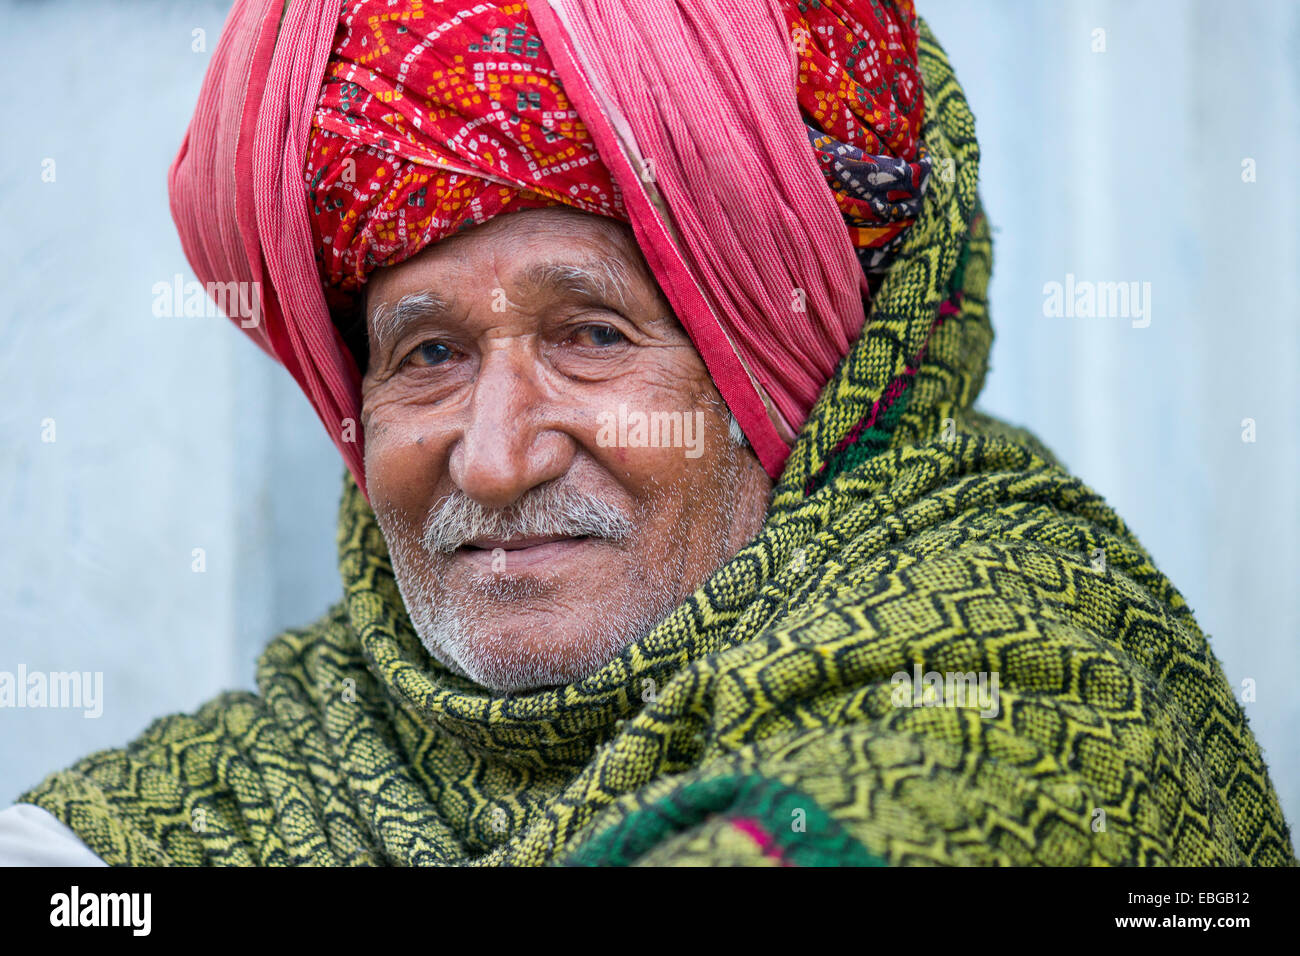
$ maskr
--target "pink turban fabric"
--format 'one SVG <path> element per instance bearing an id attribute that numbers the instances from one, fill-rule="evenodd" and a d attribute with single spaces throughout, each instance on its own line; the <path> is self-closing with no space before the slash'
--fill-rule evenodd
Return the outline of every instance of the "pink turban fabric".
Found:
<path id="1" fill-rule="evenodd" d="M 172 208 L 185 251 L 201 283 L 253 283 L 258 311 L 237 321 L 302 387 L 365 492 L 358 369 L 331 316 L 325 292 L 359 288 L 373 268 L 401 261 L 444 236 L 511 209 L 562 203 L 629 221 L 641 251 L 770 477 L 778 477 L 800 424 L 864 323 L 868 277 L 916 214 L 929 165 L 919 135 L 923 98 L 915 65 L 916 29 L 911 3 L 850 0 L 809 5 L 787 0 L 554 0 L 445 6 L 414 0 L 236 0 L 204 81 L 195 115 L 168 177 Z M 551 120 L 528 128 L 530 108 L 541 109 Z M 527 88 L 511 55 L 538 81 Z"/>

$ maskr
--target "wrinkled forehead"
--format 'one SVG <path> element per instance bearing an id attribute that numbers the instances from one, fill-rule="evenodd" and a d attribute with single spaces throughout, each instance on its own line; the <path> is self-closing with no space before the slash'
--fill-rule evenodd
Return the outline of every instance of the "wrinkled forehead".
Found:
<path id="1" fill-rule="evenodd" d="M 603 216 L 560 207 L 516 211 L 465 230 L 430 247 L 405 262 L 375 269 L 360 293 L 353 328 L 346 336 L 363 370 L 370 351 L 383 350 L 412 325 L 463 312 L 496 293 L 503 282 L 515 300 L 552 298 L 561 295 L 614 305 L 625 313 L 650 311 L 654 319 L 681 328 L 628 224 Z"/>
<path id="2" fill-rule="evenodd" d="M 375 269 L 363 290 L 369 311 L 385 300 L 397 279 L 404 275 L 432 274 L 440 263 L 463 261 L 471 257 L 475 265 L 491 260 L 502 275 L 510 274 L 519 282 L 536 285 L 546 284 L 557 276 L 543 267 L 548 264 L 557 269 L 567 264 L 572 266 L 576 277 L 590 272 L 607 277 L 625 295 L 632 276 L 660 289 L 629 224 L 602 215 L 561 207 L 524 209 L 499 216 L 485 223 L 471 226 L 432 245 L 405 262 Z M 478 276 L 470 275 L 471 285 Z"/>

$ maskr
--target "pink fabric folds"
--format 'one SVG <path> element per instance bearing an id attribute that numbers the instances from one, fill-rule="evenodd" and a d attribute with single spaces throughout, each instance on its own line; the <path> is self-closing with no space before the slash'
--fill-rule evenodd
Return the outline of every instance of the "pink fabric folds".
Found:
<path id="1" fill-rule="evenodd" d="M 331 319 L 317 269 L 302 172 L 309 129 L 338 20 L 339 0 L 235 0 L 201 88 L 197 108 L 168 177 L 171 207 L 184 250 L 199 281 L 211 290 L 211 283 L 256 283 L 258 309 L 252 318 L 234 321 L 270 355 L 284 365 L 303 389 L 362 490 L 366 490 L 360 417 L 360 373 Z"/>
<path id="2" fill-rule="evenodd" d="M 770 477 L 778 478 L 796 431 L 865 320 L 863 300 L 869 290 L 838 209 L 809 146 L 796 99 L 797 62 L 779 0 L 534 0 L 530 9 L 569 98 L 573 101 L 621 191 L 641 250 Z"/>
<path id="3" fill-rule="evenodd" d="M 779 0 L 534 0 L 529 8 L 564 88 L 618 185 L 641 250 L 769 475 L 778 477 L 798 428 L 863 323 L 866 282 L 839 211 L 811 148 L 796 97 L 797 62 Z M 213 56 L 192 122 L 169 175 L 172 210 L 187 255 L 201 283 L 256 283 L 259 313 L 236 322 L 302 386 L 364 492 L 358 370 L 330 318 L 315 257 L 303 172 L 310 126 L 338 22 L 340 0 L 237 0 Z"/>

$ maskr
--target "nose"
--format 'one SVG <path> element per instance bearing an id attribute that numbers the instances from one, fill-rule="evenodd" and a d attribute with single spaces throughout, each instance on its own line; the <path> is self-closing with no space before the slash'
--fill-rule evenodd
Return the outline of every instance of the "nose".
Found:
<path id="1" fill-rule="evenodd" d="M 494 343 L 483 352 L 462 432 L 449 457 L 450 478 L 462 491 L 484 507 L 498 509 L 509 506 L 534 487 L 563 475 L 570 467 L 577 445 L 571 436 L 560 427 L 557 404 L 538 380 L 531 351 L 526 342 L 513 339 Z"/>

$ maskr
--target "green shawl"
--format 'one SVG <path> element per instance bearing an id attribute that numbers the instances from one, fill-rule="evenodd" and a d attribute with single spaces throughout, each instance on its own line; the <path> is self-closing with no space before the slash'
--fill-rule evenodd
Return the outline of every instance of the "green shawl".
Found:
<path id="1" fill-rule="evenodd" d="M 1111 509 L 1030 435 L 974 411 L 992 338 L 986 302 L 992 243 L 976 194 L 978 155 L 972 116 L 942 51 L 923 24 L 920 58 L 928 112 L 923 136 L 936 162 L 922 213 L 873 302 L 866 329 L 827 386 L 800 435 L 759 536 L 624 655 L 577 684 L 497 698 L 431 661 L 410 626 L 375 517 L 350 479 L 341 500 L 338 541 L 343 598 L 312 626 L 274 637 L 257 664 L 258 693 L 226 692 L 191 714 L 162 717 L 127 747 L 94 753 L 19 797 L 52 812 L 110 864 L 181 865 L 676 864 L 1295 864 L 1288 828 L 1244 713 L 1186 603 Z M 962 696 L 953 674 L 998 681 L 995 714 Z"/>

